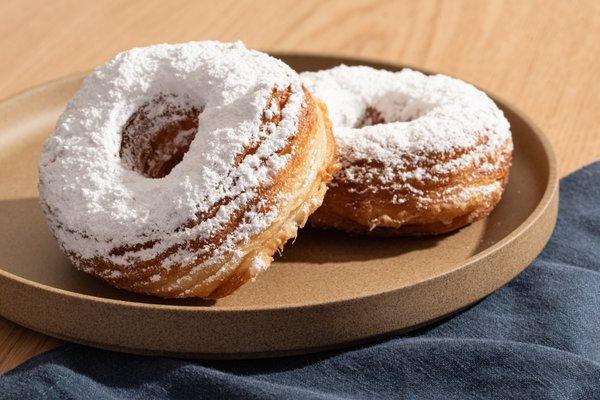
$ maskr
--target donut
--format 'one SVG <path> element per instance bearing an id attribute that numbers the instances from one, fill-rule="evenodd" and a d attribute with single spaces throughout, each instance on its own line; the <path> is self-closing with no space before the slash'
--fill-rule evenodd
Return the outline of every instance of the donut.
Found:
<path id="1" fill-rule="evenodd" d="M 311 225 L 379 236 L 430 235 L 450 232 L 487 216 L 499 201 L 507 182 L 513 146 L 509 124 L 502 112 L 486 94 L 465 82 L 443 75 L 428 75 L 408 69 L 397 72 L 378 70 L 365 66 L 341 66 L 332 69 L 300 74 L 306 86 L 327 104 L 342 167 L 335 175 L 323 204 L 310 218 Z"/>
<path id="2" fill-rule="evenodd" d="M 205 41 L 180 44 L 166 44 L 128 50 L 94 70 L 85 80 L 58 120 L 55 130 L 45 142 L 39 165 L 39 189 L 41 206 L 53 234 L 64 252 L 76 267 L 122 289 L 167 298 L 187 297 L 218 298 L 229 294 L 267 269 L 275 251 L 296 234 L 309 215 L 320 205 L 337 164 L 335 145 L 325 107 L 303 86 L 298 74 L 282 62 L 263 53 L 247 49 L 240 43 Z"/>

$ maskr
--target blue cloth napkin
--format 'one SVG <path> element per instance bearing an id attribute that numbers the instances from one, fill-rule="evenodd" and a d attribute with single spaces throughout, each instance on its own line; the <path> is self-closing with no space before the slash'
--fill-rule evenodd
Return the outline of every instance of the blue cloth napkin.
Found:
<path id="1" fill-rule="evenodd" d="M 238 361 L 196 361 L 127 355 L 69 344 L 39 356 L 0 377 L 0 398 L 51 398 L 146 399 L 153 398 L 337 399 L 401 398 L 414 399 L 600 399 L 600 161 L 563 179 L 561 183 L 559 219 L 555 232 L 541 255 L 518 277 L 474 306 L 435 325 L 373 345 L 341 351 L 277 359 Z"/>

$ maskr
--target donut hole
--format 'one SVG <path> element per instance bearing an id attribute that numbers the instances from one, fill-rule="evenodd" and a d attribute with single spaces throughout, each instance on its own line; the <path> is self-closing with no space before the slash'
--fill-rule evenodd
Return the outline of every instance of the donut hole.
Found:
<path id="1" fill-rule="evenodd" d="M 355 128 L 360 128 L 374 125 L 387 123 L 381 112 L 371 106 L 367 106 L 362 115 L 357 122 Z"/>
<path id="2" fill-rule="evenodd" d="M 146 177 L 155 179 L 167 176 L 177 164 L 181 162 L 197 132 L 199 115 L 203 111 L 203 107 L 195 105 L 187 96 L 171 94 L 161 94 L 139 107 L 130 117 L 122 130 L 121 135 L 120 157 L 123 164 L 128 168 Z"/>
<path id="3" fill-rule="evenodd" d="M 357 121 L 355 128 L 360 128 L 374 125 L 398 122 L 411 122 L 425 115 L 432 107 L 428 104 L 419 102 L 413 99 L 408 98 L 396 92 L 391 92 L 383 96 L 373 104 L 366 107 L 362 115 Z"/>

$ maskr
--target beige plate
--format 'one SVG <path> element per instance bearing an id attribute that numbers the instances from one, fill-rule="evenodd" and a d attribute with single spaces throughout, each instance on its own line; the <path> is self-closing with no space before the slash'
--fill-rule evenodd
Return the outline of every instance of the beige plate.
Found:
<path id="1" fill-rule="evenodd" d="M 17 323 L 55 337 L 100 347 L 138 353 L 172 355 L 188 357 L 231 358 L 271 356 L 310 352 L 362 342 L 417 327 L 448 315 L 477 301 L 506 283 L 526 267 L 542 249 L 552 232 L 557 215 L 558 191 L 556 162 L 547 140 L 529 121 L 506 104 L 500 103 L 511 123 L 515 145 L 514 162 L 509 183 L 502 201 L 490 217 L 454 234 L 424 239 L 380 239 L 353 237 L 340 233 L 303 229 L 294 244 L 288 243 L 284 253 L 266 273 L 231 296 L 215 302 L 196 300 L 164 300 L 131 294 L 111 287 L 73 268 L 61 253 L 46 225 L 38 204 L 36 168 L 42 142 L 52 130 L 57 117 L 80 84 L 82 76 L 74 76 L 47 84 L 21 94 L 0 104 L 0 314 Z M 345 59 L 297 55 L 281 57 L 298 70 L 326 68 L 343 62 L 350 64 L 363 63 L 394 70 L 401 67 Z"/>

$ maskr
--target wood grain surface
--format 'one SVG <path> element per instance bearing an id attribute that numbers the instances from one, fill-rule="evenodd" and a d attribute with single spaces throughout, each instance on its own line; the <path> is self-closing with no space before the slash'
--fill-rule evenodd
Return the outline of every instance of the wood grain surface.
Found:
<path id="1" fill-rule="evenodd" d="M 242 40 L 250 47 L 267 51 L 307 52 L 354 56 L 408 64 L 429 69 L 461 78 L 497 95 L 524 111 L 548 136 L 556 151 L 562 176 L 600 157 L 600 1 L 523 0 L 371 1 L 255 1 L 84 1 L 40 1 L 2 0 L 0 4 L 0 98 L 5 98 L 35 85 L 99 65 L 124 49 L 163 42 L 178 42 L 203 39 Z M 59 341 L 31 331 L 0 318 L 0 373 L 9 370 L 34 355 L 56 346 Z"/>

